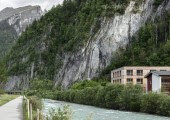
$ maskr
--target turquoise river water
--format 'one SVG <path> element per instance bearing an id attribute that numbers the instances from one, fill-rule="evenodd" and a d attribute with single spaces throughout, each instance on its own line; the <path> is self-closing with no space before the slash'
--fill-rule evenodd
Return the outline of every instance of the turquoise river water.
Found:
<path id="1" fill-rule="evenodd" d="M 58 101 L 46 99 L 44 101 L 43 99 L 44 107 L 43 113 L 47 114 L 51 108 L 57 109 L 58 107 L 63 108 L 63 106 L 68 105 L 69 105 L 73 112 L 73 120 L 86 120 L 87 117 L 91 115 L 92 115 L 92 120 L 170 120 L 170 118 L 166 117 L 157 116 L 155 115 L 151 115 L 140 113 L 131 112 L 127 112 L 115 110 L 104 109 L 96 107 L 84 105 L 70 103 Z"/>

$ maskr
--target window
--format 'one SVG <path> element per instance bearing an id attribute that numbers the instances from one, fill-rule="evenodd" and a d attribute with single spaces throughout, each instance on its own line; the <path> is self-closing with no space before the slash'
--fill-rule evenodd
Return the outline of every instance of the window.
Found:
<path id="1" fill-rule="evenodd" d="M 168 71 L 166 70 L 159 70 L 162 71 Z"/>
<path id="2" fill-rule="evenodd" d="M 118 75 L 116 71 L 115 73 L 115 77 L 118 77 Z"/>
<path id="3" fill-rule="evenodd" d="M 113 74 L 113 79 L 115 76 L 113 72 Z"/>
<path id="4" fill-rule="evenodd" d="M 142 78 L 138 78 L 137 80 L 137 84 L 143 84 L 143 79 Z"/>
<path id="5" fill-rule="evenodd" d="M 127 83 L 132 84 L 133 83 L 133 79 L 131 78 L 127 78 Z"/>
<path id="6" fill-rule="evenodd" d="M 150 70 L 150 72 L 153 72 L 157 70 L 155 70 Z"/>
<path id="7" fill-rule="evenodd" d="M 137 70 L 137 75 L 139 76 L 143 76 L 143 70 Z"/>
<path id="8" fill-rule="evenodd" d="M 133 74 L 133 70 L 127 70 L 127 74 L 128 76 L 132 76 Z"/>
<path id="9" fill-rule="evenodd" d="M 119 71 L 117 71 L 117 77 L 119 77 Z"/>
<path id="10" fill-rule="evenodd" d="M 113 80 L 113 83 L 117 84 L 121 83 L 121 79 L 116 79 L 118 80 Z"/>

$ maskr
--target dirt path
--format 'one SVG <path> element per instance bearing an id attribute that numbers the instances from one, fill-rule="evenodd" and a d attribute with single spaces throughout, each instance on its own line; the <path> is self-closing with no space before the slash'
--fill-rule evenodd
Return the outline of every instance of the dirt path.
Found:
<path id="1" fill-rule="evenodd" d="M 23 108 L 22 110 L 23 97 L 21 96 L 11 101 L 0 107 L 0 120 L 23 120 Z"/>

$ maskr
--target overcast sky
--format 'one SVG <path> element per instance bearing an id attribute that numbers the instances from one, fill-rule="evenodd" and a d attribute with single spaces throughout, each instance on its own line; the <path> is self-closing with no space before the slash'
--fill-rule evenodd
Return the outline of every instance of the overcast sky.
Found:
<path id="1" fill-rule="evenodd" d="M 0 0 L 0 10 L 1 10 L 7 7 L 11 7 L 15 8 L 29 5 L 40 5 L 43 11 L 45 9 L 49 10 L 53 5 L 61 4 L 63 0 Z"/>

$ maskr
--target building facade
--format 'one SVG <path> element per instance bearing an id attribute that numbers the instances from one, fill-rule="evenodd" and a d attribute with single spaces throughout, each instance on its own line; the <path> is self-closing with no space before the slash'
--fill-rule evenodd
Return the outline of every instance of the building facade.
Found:
<path id="1" fill-rule="evenodd" d="M 129 84 L 137 85 L 135 84 L 141 85 L 144 89 L 145 90 L 147 91 L 147 78 L 144 77 L 150 72 L 155 71 L 170 71 L 170 67 L 161 67 L 157 66 L 159 67 L 149 66 L 126 66 L 124 67 L 123 67 L 116 69 L 112 71 L 111 72 L 111 83 Z"/>

